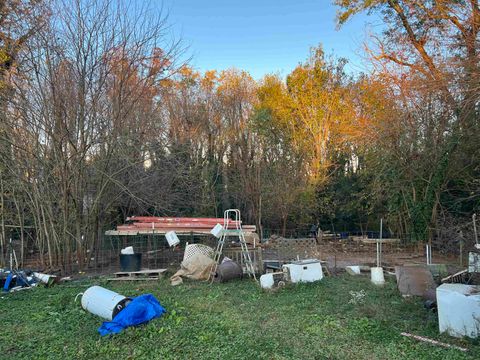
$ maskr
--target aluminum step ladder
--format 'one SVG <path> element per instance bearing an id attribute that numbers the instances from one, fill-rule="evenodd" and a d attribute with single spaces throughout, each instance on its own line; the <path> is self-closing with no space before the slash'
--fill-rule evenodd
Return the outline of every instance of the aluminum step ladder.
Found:
<path id="1" fill-rule="evenodd" d="M 229 236 L 238 236 L 241 247 L 242 258 L 246 273 L 255 280 L 256 280 L 255 270 L 247 245 L 242 227 L 240 210 L 236 209 L 227 209 L 224 213 L 223 231 L 217 243 L 214 254 L 214 259 L 215 263 L 210 274 L 210 280 L 213 281 L 215 275 L 222 255 L 225 242 Z M 235 225 L 235 229 L 228 229 L 232 223 Z"/>

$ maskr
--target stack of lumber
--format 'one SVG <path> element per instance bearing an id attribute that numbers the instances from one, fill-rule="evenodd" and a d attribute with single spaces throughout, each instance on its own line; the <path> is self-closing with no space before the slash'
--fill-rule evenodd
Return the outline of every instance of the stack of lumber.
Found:
<path id="1" fill-rule="evenodd" d="M 126 224 L 117 226 L 116 230 L 107 231 L 105 235 L 120 235 L 151 234 L 163 234 L 169 231 L 174 231 L 179 234 L 186 233 L 209 234 L 211 229 L 217 224 L 224 225 L 224 218 L 212 218 L 164 217 L 142 216 L 134 216 L 126 218 Z M 242 225 L 242 228 L 246 233 L 255 232 L 256 228 L 255 225 Z M 227 226 L 228 229 L 236 229 L 237 225 L 236 221 L 230 220 Z"/>

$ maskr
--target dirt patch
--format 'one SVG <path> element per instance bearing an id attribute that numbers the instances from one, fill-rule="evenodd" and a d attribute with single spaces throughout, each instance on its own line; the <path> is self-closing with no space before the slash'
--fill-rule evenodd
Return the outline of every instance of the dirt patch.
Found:
<path id="1" fill-rule="evenodd" d="M 351 240 L 339 240 L 335 241 L 322 242 L 318 244 L 321 260 L 327 261 L 330 268 L 343 268 L 349 265 L 359 265 L 376 266 L 376 244 L 366 244 Z M 405 246 L 396 243 L 392 244 L 382 244 L 382 265 L 385 267 L 394 267 L 399 265 L 412 264 L 426 264 L 426 258 L 424 249 L 417 246 Z M 458 265 L 458 258 L 454 256 L 447 256 L 434 252 L 432 257 L 435 264 L 441 264 Z"/>

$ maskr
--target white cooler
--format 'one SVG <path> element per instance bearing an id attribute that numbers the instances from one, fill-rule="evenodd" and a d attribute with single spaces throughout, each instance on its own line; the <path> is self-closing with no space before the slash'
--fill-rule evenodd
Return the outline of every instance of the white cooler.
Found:
<path id="1" fill-rule="evenodd" d="M 293 283 L 302 282 L 312 282 L 320 280 L 323 278 L 323 273 L 320 261 L 316 259 L 307 259 L 293 262 L 289 264 L 283 265 L 283 270 L 286 275 L 286 280 Z"/>

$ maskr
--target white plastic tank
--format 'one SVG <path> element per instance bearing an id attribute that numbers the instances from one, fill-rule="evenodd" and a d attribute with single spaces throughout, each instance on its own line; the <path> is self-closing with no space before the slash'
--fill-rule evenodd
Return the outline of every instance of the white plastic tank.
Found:
<path id="1" fill-rule="evenodd" d="M 175 231 L 170 231 L 165 234 L 168 243 L 170 247 L 172 247 L 177 245 L 181 242 L 180 241 Z"/>
<path id="2" fill-rule="evenodd" d="M 97 286 L 93 286 L 84 291 L 81 301 L 82 307 L 86 310 L 96 315 L 111 321 L 123 308 L 127 306 L 130 299 L 113 291 Z"/>
<path id="3" fill-rule="evenodd" d="M 382 267 L 372 267 L 371 270 L 371 282 L 376 285 L 384 285 L 385 283 L 384 275 Z"/>

